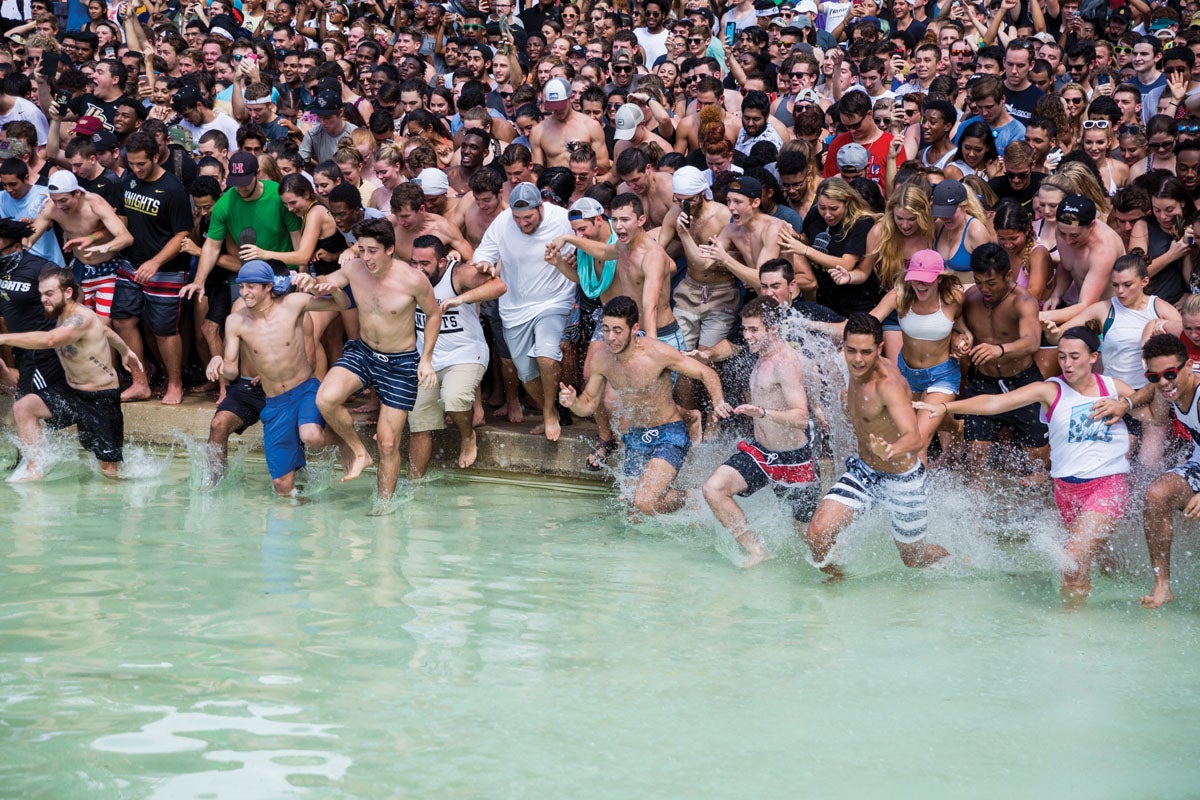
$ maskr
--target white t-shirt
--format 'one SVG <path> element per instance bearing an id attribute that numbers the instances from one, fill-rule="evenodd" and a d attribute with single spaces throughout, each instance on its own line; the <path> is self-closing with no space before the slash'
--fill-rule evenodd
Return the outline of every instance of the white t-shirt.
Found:
<path id="1" fill-rule="evenodd" d="M 13 97 L 14 105 L 11 111 L 6 114 L 0 115 L 0 125 L 13 121 L 29 121 L 36 127 L 38 146 L 46 145 L 48 137 L 48 121 L 41 109 L 26 99 L 19 97 Z"/>
<path id="2" fill-rule="evenodd" d="M 658 58 L 667 54 L 666 42 L 670 32 L 665 28 L 658 34 L 651 34 L 647 28 L 636 28 L 635 34 L 640 45 L 646 53 L 646 68 L 652 68 Z"/>
<path id="3" fill-rule="evenodd" d="M 193 141 L 198 145 L 201 137 L 210 130 L 218 130 L 228 138 L 229 154 L 236 152 L 238 148 L 236 139 L 238 128 L 237 122 L 223 112 L 217 111 L 213 121 L 201 126 L 195 126 L 186 120 L 180 120 L 179 126 L 191 133 Z"/>
<path id="4" fill-rule="evenodd" d="M 510 326 L 525 324 L 544 312 L 570 313 L 575 298 L 575 285 L 544 259 L 545 247 L 556 237 L 573 234 L 565 209 L 544 202 L 542 206 L 544 217 L 542 223 L 532 235 L 524 234 L 514 221 L 511 209 L 506 209 L 490 224 L 475 252 L 474 260 L 501 264 L 501 275 L 507 286 L 507 291 L 499 299 L 499 308 L 503 325 Z"/>

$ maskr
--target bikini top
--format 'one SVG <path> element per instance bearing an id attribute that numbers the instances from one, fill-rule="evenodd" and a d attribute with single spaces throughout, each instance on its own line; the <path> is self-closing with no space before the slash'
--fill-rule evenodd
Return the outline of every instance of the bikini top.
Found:
<path id="1" fill-rule="evenodd" d="M 921 314 L 911 311 L 907 314 L 899 318 L 899 325 L 903 334 L 909 338 L 920 341 L 942 341 L 950 335 L 953 329 L 953 320 L 949 319 L 942 311 L 941 301 L 939 296 L 939 305 L 936 311 L 926 314 Z"/>
<path id="2" fill-rule="evenodd" d="M 968 217 L 963 229 L 959 243 L 951 256 L 945 259 L 945 266 L 957 272 L 970 272 L 970 253 L 966 248 L 966 240 L 967 232 L 975 217 Z M 940 237 L 946 228 L 942 227 L 935 238 L 934 249 L 937 249 Z"/>

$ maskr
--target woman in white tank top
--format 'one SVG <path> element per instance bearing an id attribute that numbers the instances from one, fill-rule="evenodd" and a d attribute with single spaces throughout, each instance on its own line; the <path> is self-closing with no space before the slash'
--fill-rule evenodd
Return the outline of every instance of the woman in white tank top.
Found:
<path id="1" fill-rule="evenodd" d="M 1147 385 L 1141 355 L 1141 345 L 1148 326 L 1154 326 L 1151 332 L 1161 332 L 1160 321 L 1175 322 L 1180 320 L 1179 312 L 1168 303 L 1144 292 L 1149 280 L 1147 263 L 1139 249 L 1114 261 L 1111 282 L 1113 297 L 1092 304 L 1061 327 L 1048 323 L 1045 337 L 1055 343 L 1059 331 L 1094 322 L 1102 331 L 1101 358 L 1104 373 L 1137 389 Z M 1134 441 L 1141 440 L 1139 463 L 1148 465 L 1157 464 L 1165 448 L 1166 430 L 1158 426 L 1142 427 L 1151 420 L 1148 406 L 1139 408 L 1127 421 Z"/>
<path id="2" fill-rule="evenodd" d="M 1093 557 L 1112 533 L 1128 505 L 1128 463 L 1129 433 L 1120 416 L 1131 409 L 1134 390 L 1123 381 L 1095 373 L 1100 345 L 1098 338 L 1086 328 L 1075 326 L 1062 334 L 1057 351 L 1062 375 L 997 395 L 982 395 L 941 404 L 914 403 L 915 408 L 938 420 L 946 414 L 997 415 L 1037 402 L 1042 406 L 1042 419 L 1048 424 L 1054 497 L 1067 533 L 1065 552 L 1072 564 L 1063 571 L 1062 592 L 1069 599 L 1084 599 L 1090 591 L 1090 569 Z"/>

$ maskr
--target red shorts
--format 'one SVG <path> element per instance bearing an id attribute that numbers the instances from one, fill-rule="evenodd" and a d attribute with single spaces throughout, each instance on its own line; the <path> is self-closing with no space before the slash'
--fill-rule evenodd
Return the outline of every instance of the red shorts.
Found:
<path id="1" fill-rule="evenodd" d="M 1122 516 L 1126 511 L 1129 495 L 1126 474 L 1116 474 L 1078 482 L 1072 482 L 1059 479 L 1054 479 L 1054 496 L 1061 518 L 1066 526 L 1070 527 L 1082 512 L 1092 512 L 1115 518 Z"/>

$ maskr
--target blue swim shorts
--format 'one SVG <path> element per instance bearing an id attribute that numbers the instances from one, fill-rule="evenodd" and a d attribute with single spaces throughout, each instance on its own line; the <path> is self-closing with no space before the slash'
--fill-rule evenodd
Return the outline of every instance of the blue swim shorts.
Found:
<path id="1" fill-rule="evenodd" d="M 348 340 L 344 346 L 342 355 L 334 365 L 348 370 L 362 381 L 364 388 L 375 387 L 382 404 L 389 407 L 409 411 L 413 409 L 417 397 L 419 354 L 415 349 L 400 353 L 381 353 L 364 344 L 361 340 Z"/>
<path id="2" fill-rule="evenodd" d="M 260 417 L 263 425 L 264 450 L 271 479 L 278 479 L 305 466 L 305 453 L 299 430 L 302 425 L 313 423 L 324 427 L 325 423 L 318 410 L 316 397 L 320 382 L 314 377 L 280 395 L 267 398 Z"/>
<path id="3" fill-rule="evenodd" d="M 691 446 L 686 424 L 681 420 L 654 427 L 644 428 L 631 428 L 621 436 L 625 449 L 624 472 L 627 477 L 638 477 L 643 473 L 651 459 L 660 459 L 666 461 L 677 470 L 681 467 Z"/>

